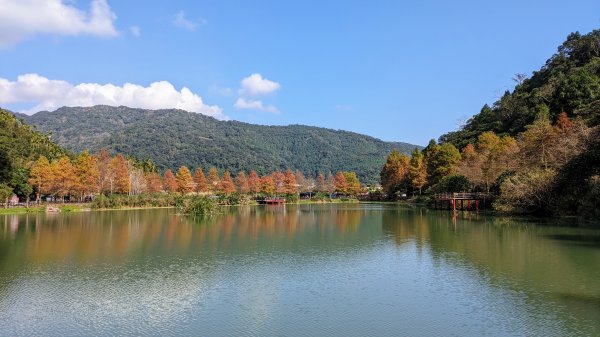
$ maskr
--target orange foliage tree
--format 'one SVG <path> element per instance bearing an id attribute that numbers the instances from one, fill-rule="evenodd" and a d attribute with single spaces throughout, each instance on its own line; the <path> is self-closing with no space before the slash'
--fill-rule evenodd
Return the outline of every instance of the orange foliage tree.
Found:
<path id="1" fill-rule="evenodd" d="M 176 174 L 177 188 L 178 192 L 184 195 L 189 193 L 193 191 L 194 185 L 193 178 L 190 171 L 186 166 L 182 166 L 177 172 Z"/>
<path id="2" fill-rule="evenodd" d="M 36 202 L 40 203 L 40 198 L 42 194 L 50 193 L 51 184 L 53 180 L 51 167 L 49 162 L 47 158 L 42 155 L 38 159 L 31 168 L 30 175 L 28 182 L 30 186 L 34 188 L 36 192 Z"/>
<path id="3" fill-rule="evenodd" d="M 206 180 L 204 173 L 201 167 L 198 167 L 195 171 L 194 175 L 195 191 L 198 192 L 207 192 L 209 187 Z"/>
<path id="4" fill-rule="evenodd" d="M 221 187 L 220 189 L 223 193 L 228 194 L 233 193 L 237 190 L 236 189 L 230 174 L 228 170 L 226 170 L 223 175 L 223 177 L 221 181 Z"/>
<path id="5" fill-rule="evenodd" d="M 261 191 L 261 183 L 260 179 L 255 171 L 251 171 L 249 174 L 248 179 L 249 191 L 252 193 L 257 193 Z"/>
<path id="6" fill-rule="evenodd" d="M 236 177 L 236 184 L 237 188 L 240 193 L 248 193 L 249 191 L 249 185 L 248 180 L 244 172 L 243 171 L 239 171 Z"/>
<path id="7" fill-rule="evenodd" d="M 112 192 L 112 188 L 114 180 L 114 175 L 110 167 L 111 157 L 107 149 L 103 148 L 96 156 L 97 169 L 99 173 L 98 180 L 98 185 L 101 193 Z"/>
<path id="8" fill-rule="evenodd" d="M 89 155 L 87 151 L 84 151 L 76 158 L 74 163 L 75 173 L 78 180 L 76 189 L 82 201 L 87 194 L 98 192 L 98 183 L 100 174 L 98 170 L 96 159 L 94 156 Z"/>
<path id="9" fill-rule="evenodd" d="M 292 171 L 288 169 L 285 174 L 283 180 L 283 192 L 287 194 L 296 194 L 297 192 L 297 184 L 295 175 Z"/>
<path id="10" fill-rule="evenodd" d="M 220 189 L 220 181 L 217 168 L 213 166 L 209 169 L 208 176 L 208 182 L 209 190 L 213 192 L 214 192 Z"/>
<path id="11" fill-rule="evenodd" d="M 337 192 L 346 194 L 348 191 L 348 184 L 346 178 L 346 177 L 343 172 L 337 172 L 335 176 L 334 177 L 334 183 L 335 191 Z"/>
<path id="12" fill-rule="evenodd" d="M 163 185 L 165 190 L 169 193 L 174 193 L 176 192 L 178 187 L 176 178 L 175 177 L 173 173 L 169 168 L 168 170 L 166 170 L 164 174 Z"/>
<path id="13" fill-rule="evenodd" d="M 407 174 L 409 169 L 410 161 L 409 157 L 395 150 L 393 150 L 388 156 L 385 164 L 380 173 L 381 184 L 383 189 L 388 195 L 392 195 L 398 191 L 406 187 L 407 183 Z"/>
<path id="14" fill-rule="evenodd" d="M 71 163 L 70 159 L 66 156 L 62 156 L 58 161 L 52 163 L 51 167 L 52 167 L 54 181 L 53 185 L 54 189 L 54 194 L 58 195 L 63 196 L 63 201 L 65 196 L 70 196 L 75 189 L 78 183 L 78 180 L 75 171 L 75 169 Z"/>
<path id="15" fill-rule="evenodd" d="M 147 191 L 150 193 L 157 193 L 161 191 L 162 189 L 162 183 L 161 178 L 159 174 L 155 172 L 151 172 L 146 175 L 147 187 Z"/>
<path id="16" fill-rule="evenodd" d="M 129 171 L 126 162 L 124 158 L 120 153 L 111 160 L 111 161 L 109 166 L 114 175 L 114 182 L 112 186 L 111 193 L 128 194 L 130 189 Z"/>
<path id="17" fill-rule="evenodd" d="M 275 183 L 273 179 L 270 175 L 266 175 L 261 178 L 261 192 L 267 194 L 274 194 L 276 190 Z"/>
<path id="18" fill-rule="evenodd" d="M 271 176 L 275 185 L 275 189 L 276 193 L 280 194 L 285 193 L 285 189 L 284 182 L 285 175 L 281 172 L 280 171 L 276 171 L 271 174 Z"/>
<path id="19" fill-rule="evenodd" d="M 343 175 L 346 181 L 346 188 L 345 193 L 349 195 L 355 196 L 359 194 L 361 191 L 361 185 L 359 180 L 355 172 L 343 172 Z"/>

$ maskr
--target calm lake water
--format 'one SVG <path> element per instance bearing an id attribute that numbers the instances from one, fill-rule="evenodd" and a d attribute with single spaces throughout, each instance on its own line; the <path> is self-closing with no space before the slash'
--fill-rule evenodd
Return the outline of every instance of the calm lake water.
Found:
<path id="1" fill-rule="evenodd" d="M 560 227 L 528 221 L 460 213 L 454 219 L 452 213 L 378 204 L 233 207 L 225 214 L 199 221 L 175 214 L 173 209 L 110 211 L 64 214 L 0 215 L 0 336 L 54 335 L 59 336 L 80 335 L 319 336 L 600 336 L 600 231 Z"/>

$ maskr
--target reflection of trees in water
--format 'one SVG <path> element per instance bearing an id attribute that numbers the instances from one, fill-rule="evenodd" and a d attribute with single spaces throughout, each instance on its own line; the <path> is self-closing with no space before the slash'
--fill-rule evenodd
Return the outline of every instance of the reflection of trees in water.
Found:
<path id="1" fill-rule="evenodd" d="M 600 247 L 595 240 L 589 238 L 600 237 L 600 231 L 594 230 L 552 226 L 548 222 L 540 226 L 537 220 L 502 217 L 476 216 L 471 213 L 459 212 L 454 220 L 451 212 L 397 210 L 384 213 L 382 221 L 383 231 L 394 236 L 395 242 L 399 245 L 410 242 L 425 244 L 433 259 L 458 266 L 475 266 L 480 271 L 489 276 L 489 281 L 494 285 L 510 288 L 528 293 L 544 294 L 554 301 L 567 305 L 572 311 L 563 319 L 568 320 L 586 316 L 590 321 L 600 319 L 600 252 Z"/>
<path id="2" fill-rule="evenodd" d="M 200 254 L 223 250 L 255 250 L 261 245 L 287 250 L 297 245 L 318 244 L 336 241 L 354 241 L 369 240 L 376 236 L 381 227 L 371 225 L 374 219 L 380 221 L 380 212 L 373 213 L 352 209 L 336 208 L 307 205 L 303 206 L 268 207 L 232 207 L 226 212 L 215 216 L 195 219 L 176 214 L 173 210 L 150 210 L 108 211 L 66 214 L 29 214 L 0 218 L 0 255 L 3 250 L 7 256 L 5 260 L 17 260 L 40 264 L 52 261 L 70 261 L 74 263 L 92 263 L 98 260 L 120 261 L 132 256 L 142 256 L 153 251 L 168 254 Z M 369 222 L 370 226 L 363 226 L 363 236 L 360 224 L 365 221 Z"/>

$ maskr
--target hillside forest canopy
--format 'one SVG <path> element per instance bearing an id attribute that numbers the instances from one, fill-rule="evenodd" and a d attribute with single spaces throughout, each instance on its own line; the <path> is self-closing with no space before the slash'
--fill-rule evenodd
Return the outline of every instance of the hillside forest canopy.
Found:
<path id="1" fill-rule="evenodd" d="M 522 74 L 514 76 L 517 83 L 514 90 L 506 93 L 491 106 L 486 105 L 459 130 L 441 136 L 438 143 L 433 139 L 422 152 L 414 151 L 411 157 L 395 152 L 390 154 L 380 173 L 381 184 L 388 195 L 420 192 L 425 188 L 428 193 L 470 191 L 489 193 L 495 197 L 494 208 L 499 211 L 516 213 L 559 214 L 575 214 L 594 219 L 600 218 L 600 163 L 600 30 L 594 30 L 588 34 L 572 33 L 540 70 L 528 77 Z"/>
<path id="2" fill-rule="evenodd" d="M 15 193 L 20 199 L 27 200 L 32 199 L 39 203 L 43 197 L 56 201 L 85 201 L 97 194 L 113 195 L 111 194 L 134 195 L 164 193 L 168 194 L 185 195 L 192 193 L 228 195 L 236 193 L 258 195 L 295 195 L 302 192 L 323 193 L 331 194 L 335 192 L 349 196 L 355 196 L 362 191 L 361 183 L 355 172 L 339 171 L 335 174 L 329 173 L 319 173 L 315 176 L 305 176 L 301 171 L 276 171 L 260 176 L 254 169 L 247 173 L 240 170 L 233 176 L 228 169 L 220 172 L 214 165 L 205 172 L 201 167 L 196 167 L 192 173 L 186 166 L 181 166 L 175 173 L 168 168 L 161 176 L 156 165 L 150 160 L 140 161 L 133 157 L 126 157 L 121 154 L 111 155 L 106 148 L 92 155 L 86 151 L 77 154 L 67 151 L 55 144 L 44 134 L 37 131 L 8 112 L 0 110 L 0 154 L 2 166 L 0 170 L 0 191 L 3 202 Z"/>
<path id="3" fill-rule="evenodd" d="M 16 114 L 19 118 L 51 135 L 52 141 L 76 153 L 86 150 L 93 154 L 106 147 L 112 155 L 118 153 L 154 162 L 162 173 L 167 169 L 176 170 L 182 166 L 208 168 L 214 166 L 221 172 L 227 170 L 234 174 L 240 171 L 248 172 L 254 170 L 261 175 L 289 169 L 314 177 L 320 172 L 354 171 L 361 181 L 370 184 L 377 183 L 379 170 L 389 152 L 395 149 L 408 154 L 416 145 L 396 142 L 385 142 L 375 138 L 351 132 L 300 125 L 278 126 L 257 125 L 233 121 L 220 121 L 204 115 L 175 109 L 149 110 L 98 105 L 90 107 L 64 107 L 52 112 L 42 111 L 31 116 Z"/>

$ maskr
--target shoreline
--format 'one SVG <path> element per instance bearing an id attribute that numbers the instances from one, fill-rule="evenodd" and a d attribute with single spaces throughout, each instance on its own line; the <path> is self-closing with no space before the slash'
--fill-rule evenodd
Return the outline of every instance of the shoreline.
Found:
<path id="1" fill-rule="evenodd" d="M 152 209 L 159 209 L 176 208 L 176 206 L 140 206 L 130 207 L 126 206 L 113 208 L 93 208 L 91 203 L 79 203 L 75 204 L 50 204 L 38 205 L 27 207 L 18 207 L 0 208 L 0 215 L 25 214 L 48 213 L 46 214 L 65 213 L 73 213 L 97 211 L 131 210 Z M 382 202 L 364 202 L 356 200 L 343 201 L 339 200 L 331 201 L 318 201 L 302 200 L 297 202 L 283 203 L 283 205 L 296 205 L 319 204 L 341 204 L 364 203 L 384 203 Z M 246 204 L 222 205 L 221 206 L 235 207 L 244 206 L 261 206 L 257 203 L 253 202 Z M 59 212 L 46 212 L 46 207 L 58 208 Z"/>
<path id="2" fill-rule="evenodd" d="M 95 208 L 91 207 L 92 203 L 78 203 L 76 204 L 47 204 L 39 206 L 3 208 L 0 208 L 0 215 L 9 215 L 38 214 L 43 213 L 47 214 L 68 213 L 77 213 L 97 211 L 123 211 L 153 209 L 161 209 L 178 208 L 175 206 L 146 206 L 107 208 Z M 575 222 L 576 224 L 566 222 L 565 226 L 588 227 L 595 227 L 597 223 L 584 220 L 574 216 L 545 216 L 513 213 L 497 212 L 490 210 L 479 210 L 479 214 L 488 216 L 533 219 L 546 221 Z M 410 200 L 390 201 L 362 201 L 354 199 L 342 201 L 335 199 L 328 201 L 320 201 L 303 200 L 296 202 L 285 203 L 281 205 L 301 205 L 324 204 L 378 204 L 393 205 L 425 208 L 431 211 L 452 213 L 452 210 L 439 210 L 431 209 L 424 203 L 411 202 Z M 222 205 L 223 206 L 232 207 L 251 206 L 265 206 L 254 202 L 248 204 Z M 59 209 L 59 212 L 46 212 L 46 206 L 53 207 Z M 474 213 L 474 211 L 463 211 L 457 210 L 456 213 Z"/>

